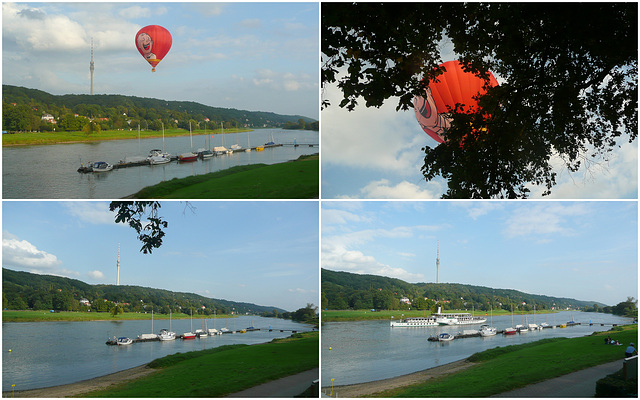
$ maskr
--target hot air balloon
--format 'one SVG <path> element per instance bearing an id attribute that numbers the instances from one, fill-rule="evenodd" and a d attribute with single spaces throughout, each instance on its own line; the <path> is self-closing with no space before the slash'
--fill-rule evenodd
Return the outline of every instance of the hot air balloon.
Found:
<path id="1" fill-rule="evenodd" d="M 161 61 L 171 48 L 172 42 L 172 37 L 168 30 L 161 26 L 157 25 L 149 25 L 139 30 L 135 39 L 136 46 L 141 55 L 152 65 L 152 72 L 155 72 L 156 65 Z"/>
<path id="2" fill-rule="evenodd" d="M 471 72 L 464 71 L 460 62 L 456 60 L 443 63 L 439 67 L 444 67 L 447 71 L 437 77 L 438 82 L 431 81 L 425 95 L 414 97 L 414 111 L 419 124 L 427 134 L 439 143 L 443 143 L 445 139 L 444 134 L 450 126 L 450 119 L 442 115 L 449 111 L 448 107 L 453 109 L 457 103 L 464 104 L 466 112 L 476 112 L 477 101 L 473 98 L 486 92 L 483 88 L 485 81 Z M 498 86 L 497 81 L 491 72 L 489 72 L 489 87 Z"/>

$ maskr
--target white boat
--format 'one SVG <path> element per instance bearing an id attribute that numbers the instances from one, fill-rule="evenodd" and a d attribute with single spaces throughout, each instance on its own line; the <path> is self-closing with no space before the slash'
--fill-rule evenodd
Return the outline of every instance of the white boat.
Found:
<path id="1" fill-rule="evenodd" d="M 457 325 L 480 324 L 486 322 L 486 318 L 473 316 L 468 313 L 441 313 L 441 307 L 438 307 L 438 312 L 434 314 L 435 318 L 439 325 Z"/>
<path id="2" fill-rule="evenodd" d="M 522 334 L 523 333 L 527 333 L 528 331 L 527 327 L 523 325 L 519 324 L 515 326 L 515 328 L 518 332 Z"/>
<path id="3" fill-rule="evenodd" d="M 234 152 L 238 151 L 242 151 L 244 149 L 238 144 L 234 144 L 230 146 L 230 151 Z"/>
<path id="4" fill-rule="evenodd" d="M 198 156 L 203 159 L 209 158 L 213 157 L 214 153 L 210 150 L 203 148 L 199 148 L 197 151 Z"/>
<path id="5" fill-rule="evenodd" d="M 452 341 L 456 337 L 448 333 L 442 333 L 437 336 L 439 342 L 440 341 L 442 342 L 447 341 Z"/>
<path id="6" fill-rule="evenodd" d="M 157 149 L 153 149 L 155 150 L 151 150 L 149 155 L 147 158 L 150 164 L 154 165 L 167 163 L 171 161 L 171 157 L 169 153 L 166 153 L 161 150 Z"/>
<path id="7" fill-rule="evenodd" d="M 169 341 L 174 340 L 176 339 L 176 335 L 175 332 L 170 331 L 166 329 L 162 329 L 159 334 L 158 337 L 161 341 Z"/>
<path id="8" fill-rule="evenodd" d="M 225 327 L 226 328 L 221 328 L 221 333 L 232 333 L 232 331 Z"/>
<path id="9" fill-rule="evenodd" d="M 227 153 L 229 151 L 223 146 L 215 146 L 213 149 L 213 153 L 216 155 L 223 155 Z"/>
<path id="10" fill-rule="evenodd" d="M 127 337 L 119 337 L 116 342 L 117 342 L 117 345 L 128 345 L 132 344 L 132 339 L 131 339 Z"/>
<path id="11" fill-rule="evenodd" d="M 536 324 L 530 324 L 526 327 L 531 331 L 539 330 L 541 328 Z"/>
<path id="12" fill-rule="evenodd" d="M 495 327 L 491 327 L 488 325 L 482 325 L 479 332 L 480 332 L 481 336 L 486 337 L 493 336 L 497 334 L 497 331 Z"/>
<path id="13" fill-rule="evenodd" d="M 223 333 L 214 328 L 209 328 L 208 331 L 209 336 L 213 336 L 220 335 Z"/>
<path id="14" fill-rule="evenodd" d="M 95 172 L 105 172 L 110 171 L 113 169 L 113 165 L 106 162 L 96 162 L 92 164 L 92 171 Z"/>
<path id="15" fill-rule="evenodd" d="M 391 327 L 418 327 L 437 326 L 439 325 L 435 317 L 413 317 L 409 318 L 405 318 L 397 321 L 393 320 L 389 323 Z"/>
<path id="16" fill-rule="evenodd" d="M 191 331 L 183 334 L 183 338 L 184 340 L 195 339 L 196 335 L 193 331 L 192 324 L 192 311 L 191 313 Z"/>
<path id="17" fill-rule="evenodd" d="M 507 328 L 502 332 L 506 335 L 515 335 L 517 332 L 518 331 L 514 328 Z"/>
<path id="18" fill-rule="evenodd" d="M 196 329 L 194 333 L 199 338 L 207 337 L 209 336 L 207 332 L 205 330 L 201 329 Z"/>
<path id="19" fill-rule="evenodd" d="M 172 331 L 171 324 L 171 309 L 170 312 L 170 330 L 162 329 L 160 332 L 158 336 L 161 341 L 166 341 L 175 340 L 176 338 L 176 333 Z"/>

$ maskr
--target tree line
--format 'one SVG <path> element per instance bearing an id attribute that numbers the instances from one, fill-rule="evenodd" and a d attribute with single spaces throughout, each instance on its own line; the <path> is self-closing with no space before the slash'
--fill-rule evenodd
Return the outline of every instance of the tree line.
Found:
<path id="1" fill-rule="evenodd" d="M 372 275 L 362 275 L 321 269 L 321 309 L 366 309 L 389 310 L 421 309 L 434 311 L 440 305 L 443 309 L 462 310 L 477 310 L 486 311 L 498 309 L 532 312 L 535 306 L 536 310 L 555 309 L 580 309 L 594 304 L 594 302 L 581 301 L 572 299 L 530 294 L 510 289 L 499 289 L 470 285 L 447 283 L 408 283 L 398 279 Z"/>
<path id="2" fill-rule="evenodd" d="M 163 129 L 189 129 L 189 122 L 196 129 L 219 130 L 223 123 L 225 128 L 256 128 L 298 126 L 301 120 L 312 129 L 318 122 L 305 117 L 281 115 L 269 112 L 262 112 L 212 107 L 193 102 L 165 100 L 118 95 L 66 95 L 56 96 L 39 90 L 7 85 L 3 85 L 3 131 L 13 132 L 38 131 L 80 131 L 92 121 L 97 124 L 101 130 L 121 130 L 138 129 L 159 131 Z M 41 118 L 49 114 L 56 123 Z"/>
<path id="3" fill-rule="evenodd" d="M 232 314 L 257 314 L 276 311 L 281 314 L 287 312 L 284 310 L 255 304 L 208 298 L 192 293 L 174 292 L 166 290 L 135 286 L 91 285 L 74 279 L 16 271 L 3 268 L 2 309 L 21 310 L 89 311 L 96 312 L 111 312 L 116 306 L 123 312 L 153 312 L 162 314 L 191 312 L 195 315 Z M 79 303 L 83 298 L 89 301 L 90 305 Z"/>

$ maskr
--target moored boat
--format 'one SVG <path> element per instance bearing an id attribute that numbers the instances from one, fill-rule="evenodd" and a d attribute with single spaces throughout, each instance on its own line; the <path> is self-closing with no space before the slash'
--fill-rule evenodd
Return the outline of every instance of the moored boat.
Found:
<path id="1" fill-rule="evenodd" d="M 214 328 L 209 328 L 208 331 L 209 336 L 213 336 L 220 335 L 223 333 Z"/>
<path id="2" fill-rule="evenodd" d="M 158 337 L 161 341 L 166 341 L 175 340 L 176 336 L 175 332 L 172 332 L 166 329 L 162 329 L 159 334 Z"/>
<path id="3" fill-rule="evenodd" d="M 209 336 L 207 332 L 202 329 L 196 329 L 195 334 L 198 338 L 208 337 Z"/>
<path id="4" fill-rule="evenodd" d="M 518 331 L 514 328 L 507 328 L 503 330 L 504 335 L 515 335 L 517 332 Z"/>
<path id="5" fill-rule="evenodd" d="M 117 345 L 128 345 L 132 344 L 133 340 L 127 337 L 119 337 L 117 340 Z"/>
<path id="6" fill-rule="evenodd" d="M 455 336 L 448 333 L 442 333 L 437 336 L 439 342 L 451 341 L 454 340 Z"/>
<path id="7" fill-rule="evenodd" d="M 480 332 L 481 336 L 486 337 L 493 336 L 497 334 L 497 332 L 496 328 L 492 327 L 491 327 L 488 325 L 482 325 L 479 332 Z"/>
<path id="8" fill-rule="evenodd" d="M 113 169 L 113 165 L 106 162 L 96 162 L 92 164 L 92 171 L 95 172 L 105 172 L 110 171 Z"/>
<path id="9" fill-rule="evenodd" d="M 202 148 L 198 149 L 197 153 L 200 158 L 205 159 L 210 158 L 214 156 L 214 153 L 210 150 Z"/>
<path id="10" fill-rule="evenodd" d="M 184 162 L 192 162 L 197 160 L 198 156 L 198 154 L 193 152 L 187 152 L 189 153 L 184 153 L 180 155 L 179 156 L 179 161 Z"/>
<path id="11" fill-rule="evenodd" d="M 187 332 L 183 334 L 182 338 L 185 340 L 195 339 L 196 338 L 196 334 L 192 332 Z"/>

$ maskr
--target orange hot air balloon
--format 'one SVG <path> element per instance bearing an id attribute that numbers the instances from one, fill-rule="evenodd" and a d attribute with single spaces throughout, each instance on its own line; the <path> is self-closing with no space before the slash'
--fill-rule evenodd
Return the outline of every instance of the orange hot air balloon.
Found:
<path id="1" fill-rule="evenodd" d="M 141 55 L 152 65 L 152 72 L 155 72 L 156 65 L 161 61 L 171 48 L 172 42 L 172 37 L 168 30 L 161 26 L 157 25 L 149 25 L 139 30 L 135 39 L 136 46 Z"/>
<path id="2" fill-rule="evenodd" d="M 414 96 L 414 109 L 417 120 L 424 131 L 440 144 L 445 141 L 444 133 L 450 126 L 450 119 L 442 115 L 448 112 L 448 107 L 453 109 L 457 103 L 464 104 L 467 112 L 475 112 L 477 107 L 477 101 L 473 98 L 486 92 L 483 88 L 485 81 L 472 73 L 463 71 L 461 63 L 456 60 L 443 63 L 439 67 L 444 67 L 447 71 L 437 77 L 438 82 L 432 81 L 426 91 L 426 96 Z M 489 72 L 490 81 L 488 86 L 493 87 L 499 84 L 491 72 Z"/>

